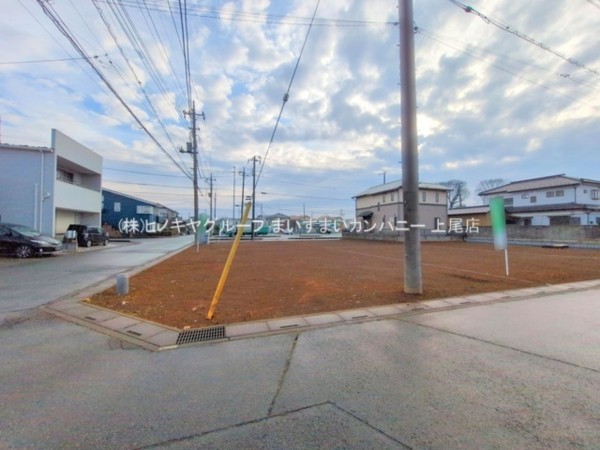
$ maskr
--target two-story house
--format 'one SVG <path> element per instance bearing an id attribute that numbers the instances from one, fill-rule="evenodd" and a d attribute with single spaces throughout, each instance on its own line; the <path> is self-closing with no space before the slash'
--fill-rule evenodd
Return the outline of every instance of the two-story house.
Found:
<path id="1" fill-rule="evenodd" d="M 53 129 L 51 133 L 51 147 L 37 147 L 25 145 L 0 144 L 0 220 L 29 226 L 47 235 L 56 236 L 64 233 L 70 223 L 100 226 L 102 162 L 101 156 L 57 130 Z"/>
<path id="2" fill-rule="evenodd" d="M 395 224 L 403 220 L 403 199 L 402 180 L 397 180 L 372 187 L 360 193 L 355 196 L 355 214 L 357 218 L 362 219 L 370 226 L 378 226 L 390 223 Z M 428 230 L 446 229 L 448 213 L 447 202 L 448 188 L 441 185 L 429 183 L 419 183 L 419 208 L 420 224 L 408 224 L 412 225 L 422 225 Z"/>
<path id="3" fill-rule="evenodd" d="M 562 174 L 513 182 L 479 193 L 487 205 L 490 198 L 499 196 L 503 197 L 507 216 L 507 221 L 522 225 L 591 225 L 600 224 L 600 181 L 588 179 L 568 177 Z"/>

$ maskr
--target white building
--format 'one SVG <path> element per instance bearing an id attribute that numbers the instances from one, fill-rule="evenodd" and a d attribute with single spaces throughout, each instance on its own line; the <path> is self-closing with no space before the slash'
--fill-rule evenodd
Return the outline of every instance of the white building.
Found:
<path id="1" fill-rule="evenodd" d="M 51 135 L 51 147 L 35 147 L 23 145 L 0 144 L 0 221 L 25 225 L 51 236 L 63 234 L 69 224 L 73 223 L 100 226 L 102 196 L 101 191 L 102 157 L 57 130 L 53 129 Z"/>
<path id="2" fill-rule="evenodd" d="M 562 174 L 514 182 L 479 193 L 485 203 L 489 205 L 489 199 L 499 196 L 503 197 L 508 221 L 522 225 L 591 225 L 600 224 L 600 181 L 596 180 L 569 177 Z"/>

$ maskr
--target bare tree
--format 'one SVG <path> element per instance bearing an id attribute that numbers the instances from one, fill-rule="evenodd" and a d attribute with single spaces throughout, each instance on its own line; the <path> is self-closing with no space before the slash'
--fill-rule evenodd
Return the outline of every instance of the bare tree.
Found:
<path id="1" fill-rule="evenodd" d="M 488 179 L 480 181 L 476 190 L 476 193 L 478 193 L 498 187 L 509 183 L 509 181 L 502 178 L 495 178 L 491 179 Z"/>
<path id="2" fill-rule="evenodd" d="M 505 185 L 509 183 L 509 181 L 502 178 L 494 178 L 492 179 L 488 179 L 480 181 L 477 187 L 475 192 L 478 194 L 485 191 L 501 186 Z M 482 197 L 482 203 L 484 200 Z"/>
<path id="3" fill-rule="evenodd" d="M 449 208 L 462 207 L 464 206 L 464 201 L 470 196 L 470 192 L 465 181 L 461 180 L 448 180 L 450 181 L 441 182 L 440 184 L 449 188 L 450 190 L 448 193 L 448 204 Z"/>

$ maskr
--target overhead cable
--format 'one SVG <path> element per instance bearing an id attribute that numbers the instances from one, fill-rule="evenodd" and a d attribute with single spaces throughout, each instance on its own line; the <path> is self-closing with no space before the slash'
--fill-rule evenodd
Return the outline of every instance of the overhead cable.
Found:
<path id="1" fill-rule="evenodd" d="M 287 90 L 284 95 L 281 107 L 272 133 L 271 138 L 261 162 L 260 168 L 254 186 L 255 190 L 261 175 L 265 164 L 277 130 L 283 111 L 288 100 L 290 91 L 301 59 L 312 28 L 313 23 L 321 0 L 318 0 L 312 17 L 300 52 L 297 59 L 289 84 Z"/>
<path id="2" fill-rule="evenodd" d="M 472 7 L 463 4 L 455 0 L 448 0 L 452 3 L 462 9 L 467 13 L 473 14 L 481 18 L 486 23 L 493 25 L 502 30 L 510 33 L 528 42 L 537 46 L 542 49 L 551 53 L 560 58 L 597 76 L 600 76 L 600 72 L 581 63 L 555 50 L 527 35 L 515 29 L 510 26 L 483 14 Z"/>
<path id="3" fill-rule="evenodd" d="M 168 152 L 144 124 L 103 74 L 94 64 L 92 59 L 85 52 L 82 47 L 57 14 L 52 9 L 51 4 L 43 0 L 36 0 L 46 16 L 53 22 L 56 27 L 65 37 L 96 73 L 107 88 L 108 88 L 136 122 L 159 148 L 183 173 L 187 175 L 185 170 Z"/>

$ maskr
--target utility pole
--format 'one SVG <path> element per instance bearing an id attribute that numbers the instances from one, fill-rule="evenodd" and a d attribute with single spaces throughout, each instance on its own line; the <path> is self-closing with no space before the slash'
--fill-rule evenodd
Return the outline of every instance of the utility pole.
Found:
<path id="1" fill-rule="evenodd" d="M 253 165 L 252 174 L 253 181 L 252 198 L 252 211 L 251 234 L 251 240 L 254 240 L 255 234 L 255 226 L 254 228 L 255 222 L 255 202 L 256 180 L 256 163 L 261 160 L 261 156 L 254 156 L 248 161 L 252 161 Z"/>
<path id="2" fill-rule="evenodd" d="M 403 219 L 409 224 L 409 230 L 405 234 L 404 292 L 410 294 L 422 294 L 421 252 L 419 218 L 419 202 L 418 191 L 419 187 L 418 166 L 416 110 L 415 70 L 414 57 L 414 33 L 412 0 L 399 0 L 398 6 L 399 16 L 401 98 L 401 121 L 402 187 L 404 199 Z"/>
<path id="3" fill-rule="evenodd" d="M 242 171 L 237 172 L 242 176 L 242 191 L 241 195 L 240 214 L 240 218 L 241 216 L 242 218 L 245 199 L 245 191 L 244 193 L 245 185 L 245 177 L 246 179 L 245 167 L 243 167 Z"/>
<path id="4" fill-rule="evenodd" d="M 180 153 L 191 153 L 193 158 L 193 174 L 194 196 L 194 224 L 198 221 L 199 212 L 198 211 L 198 165 L 197 136 L 196 117 L 200 116 L 204 119 L 204 112 L 197 114 L 195 110 L 195 101 L 193 101 L 191 111 L 183 111 L 184 115 L 188 115 L 191 116 L 192 126 L 191 125 L 192 142 L 186 145 L 186 150 L 180 149 Z M 195 243 L 197 249 L 198 247 L 198 227 L 196 227 L 195 238 Z"/>
<path id="5" fill-rule="evenodd" d="M 211 171 L 209 182 L 210 189 L 209 193 L 210 205 L 210 210 L 209 208 L 210 213 L 211 214 L 209 214 L 211 222 L 213 219 L 213 181 L 214 179 L 212 173 Z"/>
<path id="6" fill-rule="evenodd" d="M 236 169 L 234 165 L 233 170 L 233 190 L 232 209 L 232 220 L 235 221 L 235 187 L 236 173 Z"/>

